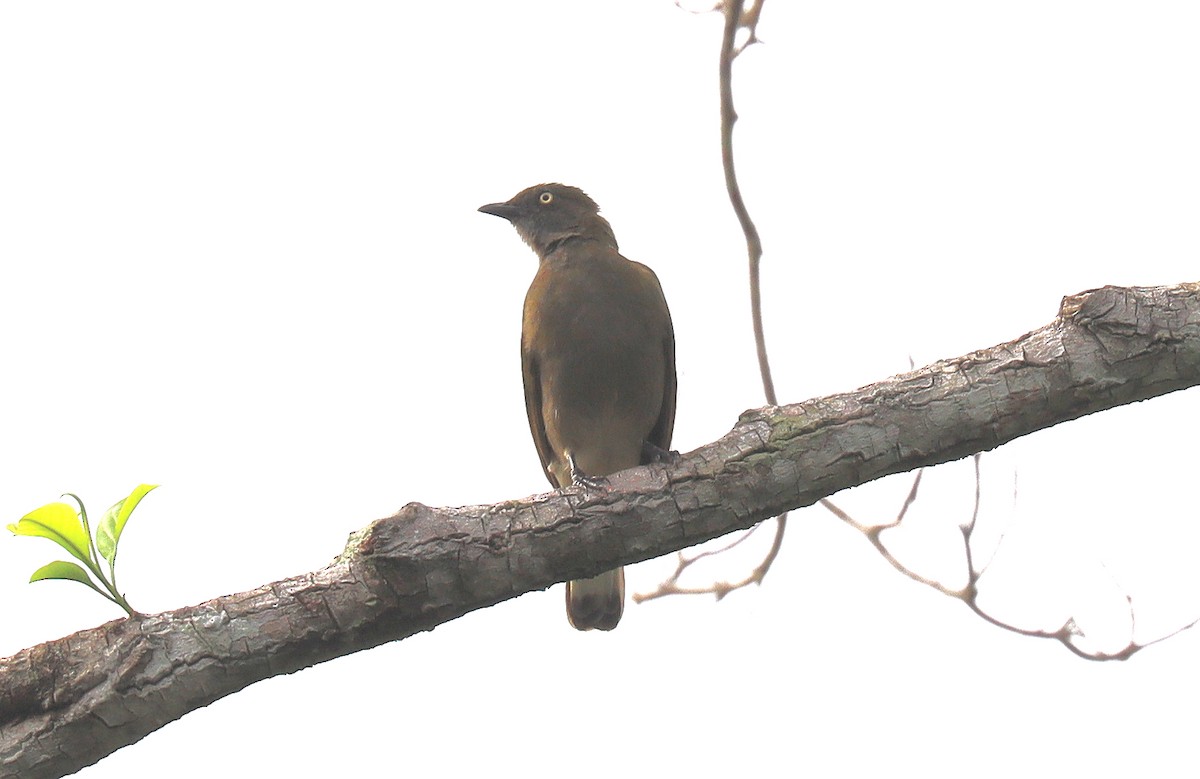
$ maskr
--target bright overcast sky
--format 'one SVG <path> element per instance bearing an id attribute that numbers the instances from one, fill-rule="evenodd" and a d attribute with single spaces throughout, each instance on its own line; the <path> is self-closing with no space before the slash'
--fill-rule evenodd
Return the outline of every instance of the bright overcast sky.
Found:
<path id="1" fill-rule="evenodd" d="M 715 88 L 720 16 L 688 13 L 667 2 L 265 3 L 5 3 L 0 6 L 0 362 L 7 374 L 0 412 L 0 518 L 6 523 L 70 490 L 98 513 L 140 482 L 162 483 L 133 517 L 121 549 L 121 587 L 144 612 L 177 608 L 326 565 L 352 531 L 410 501 L 454 506 L 520 497 L 547 489 L 525 424 L 518 355 L 519 312 L 536 260 L 508 225 L 475 209 L 547 179 L 584 187 L 602 206 L 626 254 L 658 271 L 675 317 L 680 393 L 674 446 L 686 452 L 727 432 L 742 410 L 762 404 L 747 313 L 743 244 L 723 192 Z M 1186 633 L 1120 664 L 1085 663 L 1053 643 L 1005 633 L 889 568 L 856 533 L 816 507 L 796 514 L 782 554 L 764 585 L 728 596 L 633 604 L 613 634 L 577 634 L 564 621 L 561 586 L 472 614 L 435 631 L 251 687 L 170 725 L 79 774 L 84 777 L 271 775 L 355 774 L 549 776 L 908 776 L 1169 775 L 1194 766 L 1197 631 Z M 1191 2 L 769 2 L 754 46 L 736 66 L 739 172 L 763 237 L 768 338 L 782 402 L 848 390 L 917 365 L 1010 340 L 1053 319 L 1062 296 L 1106 284 L 1151 285 L 1200 280 L 1200 8 Z M 1071 615 L 1110 652 L 1129 640 L 1127 594 L 1135 598 L 1138 640 L 1149 641 L 1200 616 L 1195 486 L 1197 393 L 1196 389 L 1039 433 L 986 457 L 980 548 L 987 556 L 1004 533 L 983 605 L 1026 627 L 1054 629 Z M 119 616 L 112 606 L 71 583 L 25 583 L 57 551 L 47 541 L 0 537 L 0 656 Z M 957 583 L 956 523 L 972 510 L 969 462 L 930 471 L 904 547 L 923 572 Z M 836 498 L 863 519 L 890 517 L 908 486 L 903 476 Z M 672 567 L 664 560 L 630 569 L 630 590 L 649 590 Z M 737 577 L 733 561 L 709 575 Z"/>

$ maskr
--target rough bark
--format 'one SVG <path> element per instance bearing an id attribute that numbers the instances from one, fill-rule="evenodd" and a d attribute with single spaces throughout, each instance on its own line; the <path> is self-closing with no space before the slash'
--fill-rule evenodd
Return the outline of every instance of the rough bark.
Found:
<path id="1" fill-rule="evenodd" d="M 966 456 L 1080 416 L 1200 384 L 1200 283 L 1158 288 L 1104 288 L 1065 298 L 1055 321 L 1011 342 L 902 374 L 848 393 L 744 413 L 731 433 L 667 466 L 647 466 L 615 475 L 607 492 L 562 491 L 489 506 L 437 509 L 414 503 L 354 534 L 341 556 L 323 569 L 172 612 L 119 620 L 25 650 L 0 662 L 0 776 L 54 777 L 73 772 L 189 712 L 257 681 L 424 631 L 471 611 L 551 584 L 665 554 L 739 529 L 873 479 Z"/>

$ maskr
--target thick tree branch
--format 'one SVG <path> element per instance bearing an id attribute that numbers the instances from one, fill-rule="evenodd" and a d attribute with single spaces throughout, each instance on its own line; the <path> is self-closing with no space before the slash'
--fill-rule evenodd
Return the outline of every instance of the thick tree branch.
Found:
<path id="1" fill-rule="evenodd" d="M 1199 283 L 1159 288 L 1103 288 L 1066 298 L 1055 321 L 1012 342 L 935 364 L 850 392 L 793 405 L 746 412 L 729 434 L 668 466 L 654 465 L 613 475 L 609 492 L 584 494 L 572 489 L 489 506 L 437 509 L 414 503 L 356 533 L 339 559 L 320 570 L 171 612 L 116 621 L 23 651 L 0 661 L 0 776 L 53 777 L 79 769 L 183 715 L 257 681 L 407 636 L 520 594 L 692 546 L 876 478 L 963 457 L 1080 416 L 1200 384 L 1200 287 Z"/>

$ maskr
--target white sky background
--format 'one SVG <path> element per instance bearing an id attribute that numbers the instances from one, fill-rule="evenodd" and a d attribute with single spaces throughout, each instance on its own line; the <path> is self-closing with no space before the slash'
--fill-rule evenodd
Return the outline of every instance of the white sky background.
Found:
<path id="1" fill-rule="evenodd" d="M 136 513 L 121 544 L 121 586 L 139 609 L 169 610 L 319 567 L 337 555 L 350 532 L 414 499 L 436 506 L 486 503 L 546 490 L 524 417 L 518 357 L 519 311 L 536 260 L 508 224 L 474 210 L 546 179 L 582 186 L 603 206 L 625 253 L 658 271 L 675 317 L 680 393 L 674 446 L 686 452 L 727 432 L 743 409 L 762 404 L 746 306 L 744 247 L 720 180 L 716 91 L 720 16 L 689 14 L 662 0 L 601 3 L 472 2 L 420 7 L 395 3 L 7 3 L 0 5 L 0 367 L 0 517 L 5 523 L 72 490 L 97 514 L 141 481 L 163 483 Z M 783 552 L 765 585 L 725 598 L 674 599 L 632 606 L 614 634 L 578 634 L 565 624 L 560 586 L 475 613 L 432 632 L 257 685 L 187 716 L 79 774 L 86 777 L 175 776 L 354 773 L 531 776 L 960 775 L 1172 775 L 1194 770 L 1199 633 L 1189 631 L 1122 664 L 1085 663 L 1055 644 L 1006 633 L 893 571 L 858 536 L 820 508 L 796 513 Z M 1012 339 L 1051 320 L 1063 295 L 1106 284 L 1150 285 L 1200 280 L 1200 8 L 1189 2 L 770 2 L 755 46 L 736 65 L 739 173 L 764 240 L 765 318 L 781 401 L 847 390 L 920 364 Z M 1119 650 L 1129 637 L 1125 593 L 1135 597 L 1139 640 L 1150 640 L 1200 616 L 1195 493 L 1196 390 L 1062 426 L 986 456 L 981 541 L 1006 533 L 983 599 L 999 614 L 1029 627 L 1055 628 L 1073 613 L 1101 649 Z M 25 584 L 29 573 L 57 552 L 49 542 L 0 536 L 0 656 L 119 616 L 114 607 L 72 583 Z M 957 580 L 956 522 L 971 512 L 970 462 L 931 470 L 903 547 L 923 572 Z M 836 499 L 863 518 L 892 516 L 909 482 L 901 476 Z M 631 569 L 630 590 L 648 590 L 672 568 L 663 560 Z"/>

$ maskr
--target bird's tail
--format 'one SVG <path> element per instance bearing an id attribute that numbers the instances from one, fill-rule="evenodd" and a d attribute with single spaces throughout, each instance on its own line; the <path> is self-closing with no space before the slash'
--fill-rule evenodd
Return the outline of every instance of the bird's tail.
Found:
<path id="1" fill-rule="evenodd" d="M 607 631 L 616 627 L 622 616 L 624 596 L 624 581 L 623 568 L 617 568 L 593 578 L 569 581 L 566 587 L 566 607 L 568 619 L 571 625 L 579 630 L 588 630 L 595 629 Z"/>

